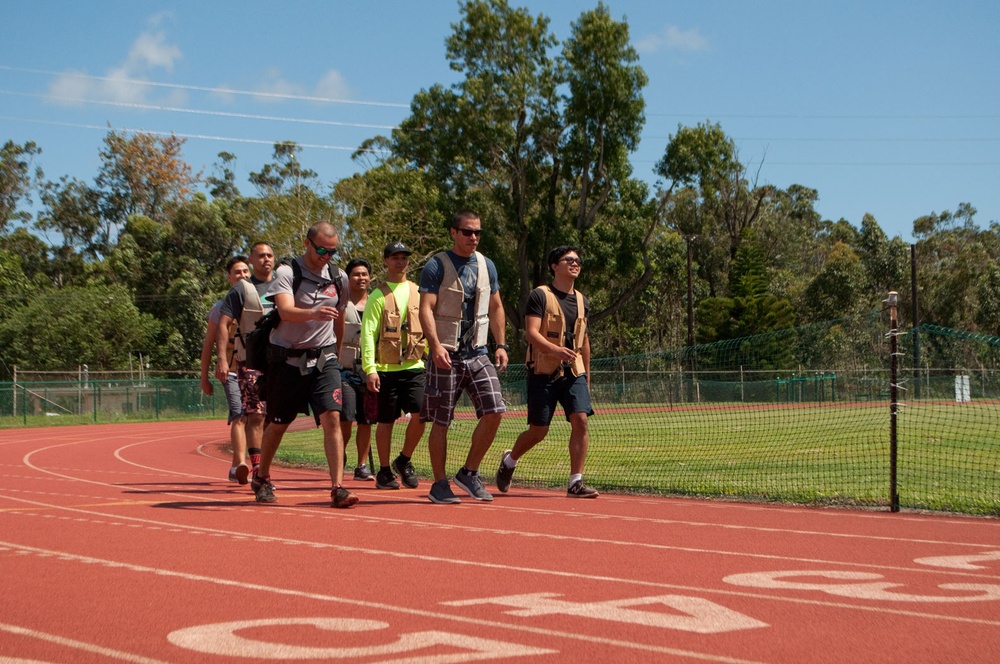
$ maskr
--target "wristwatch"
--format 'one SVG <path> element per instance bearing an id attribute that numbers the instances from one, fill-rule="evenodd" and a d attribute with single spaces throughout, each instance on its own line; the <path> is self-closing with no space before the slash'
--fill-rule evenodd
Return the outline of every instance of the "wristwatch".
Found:
<path id="1" fill-rule="evenodd" d="M 495 348 L 498 349 L 496 350 L 502 349 L 509 352 L 509 346 L 506 344 L 496 344 Z"/>

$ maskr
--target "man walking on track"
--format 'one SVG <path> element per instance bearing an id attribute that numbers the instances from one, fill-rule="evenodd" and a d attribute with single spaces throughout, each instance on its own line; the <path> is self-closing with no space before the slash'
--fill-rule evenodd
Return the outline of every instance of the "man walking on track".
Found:
<path id="1" fill-rule="evenodd" d="M 368 288 L 371 276 L 371 265 L 365 258 L 354 258 L 348 262 L 345 271 L 348 277 L 350 297 L 345 308 L 344 335 L 341 341 L 342 388 L 343 408 L 340 416 L 342 436 L 345 447 L 345 473 L 347 468 L 346 449 L 351 438 L 353 425 L 357 424 L 356 432 L 357 464 L 354 469 L 353 478 L 360 481 L 375 481 L 375 476 L 366 463 L 370 456 L 371 425 L 375 419 L 370 407 L 366 408 L 366 402 L 373 401 L 374 395 L 368 393 L 365 383 L 365 375 L 362 369 L 361 346 L 361 326 L 363 314 L 369 299 Z"/>
<path id="2" fill-rule="evenodd" d="M 230 427 L 230 446 L 232 450 L 232 463 L 228 477 L 230 482 L 247 484 L 250 468 L 246 462 L 247 450 L 244 413 L 236 371 L 227 371 L 224 378 L 220 377 L 226 395 L 228 407 L 228 423 Z M 219 300 L 212 307 L 208 315 L 208 324 L 204 338 L 200 361 L 201 387 L 204 394 L 210 397 L 213 393 L 213 385 L 208 376 L 214 349 L 218 343 L 220 317 L 223 300 Z M 226 264 L 227 278 L 231 287 L 251 275 L 247 257 L 239 255 L 231 258 Z M 225 339 L 224 354 L 227 360 L 232 359 L 235 353 L 234 326 L 228 326 L 222 333 Z"/>
<path id="3" fill-rule="evenodd" d="M 340 242 L 334 226 L 326 222 L 319 222 L 310 227 L 304 242 L 305 253 L 290 264 L 279 267 L 268 291 L 282 321 L 270 334 L 267 376 L 267 426 L 264 432 L 260 465 L 250 481 L 258 502 L 271 503 L 277 500 L 270 478 L 270 466 L 285 431 L 299 413 L 307 413 L 307 405 L 318 418 L 323 430 L 324 449 L 333 486 L 331 497 L 333 507 L 346 508 L 355 504 L 359 497 L 342 486 L 344 445 L 339 418 L 342 405 L 341 367 L 337 360 L 337 342 L 342 337 L 348 289 L 346 273 L 330 263 Z"/>
<path id="4" fill-rule="evenodd" d="M 434 480 L 428 498 L 436 504 L 459 503 L 446 478 L 447 435 L 459 395 L 465 390 L 472 400 L 479 421 L 474 431 L 465 464 L 454 477 L 455 484 L 479 501 L 492 501 L 493 497 L 484 487 L 478 471 L 481 461 L 492 444 L 505 409 L 496 372 L 505 370 L 508 362 L 508 349 L 505 343 L 505 315 L 499 292 L 498 276 L 494 263 L 476 251 L 483 231 L 479 214 L 464 209 L 454 215 L 451 225 L 452 248 L 433 257 L 423 268 L 419 290 L 421 297 L 419 315 L 421 326 L 428 342 L 430 362 L 427 371 L 424 403 L 420 419 L 433 423 L 427 442 Z M 492 332 L 496 347 L 496 368 L 489 360 L 487 346 L 488 332 Z"/>
<path id="5" fill-rule="evenodd" d="M 424 358 L 426 347 L 418 313 L 420 300 L 416 284 L 408 281 L 406 273 L 412 251 L 400 242 L 393 242 L 386 246 L 383 253 L 388 278 L 371 295 L 362 320 L 362 361 L 369 391 L 378 395 L 378 422 L 375 435 L 380 467 L 376 475 L 376 488 L 381 489 L 400 489 L 393 471 L 397 472 L 406 488 L 416 489 L 419 483 L 411 458 L 424 432 L 425 424 L 418 416 L 424 402 L 425 370 Z M 390 464 L 392 433 L 395 421 L 404 412 L 412 415 L 406 429 L 402 451 Z"/>
<path id="6" fill-rule="evenodd" d="M 228 372 L 236 372 L 245 424 L 246 452 L 253 470 L 259 465 L 266 407 L 264 397 L 260 392 L 261 372 L 247 367 L 246 362 L 245 336 L 254 329 L 256 321 L 273 308 L 273 303 L 263 297 L 266 293 L 273 276 L 274 254 L 270 245 L 259 241 L 251 247 L 249 260 L 252 268 L 252 274 L 248 280 L 243 280 L 233 285 L 220 307 L 220 321 L 216 347 L 228 329 L 236 326 L 234 363 L 230 363 L 227 356 L 220 351 L 215 374 L 220 378 Z M 246 483 L 248 471 L 244 464 L 237 468 L 237 478 L 242 485 Z"/>
<path id="7" fill-rule="evenodd" d="M 529 345 L 526 365 L 528 370 L 527 381 L 528 429 L 519 435 L 512 450 L 504 451 L 496 477 L 497 489 L 502 492 L 508 491 L 515 468 L 524 454 L 545 438 L 557 404 L 561 404 L 571 427 L 569 444 L 570 470 L 567 496 L 579 498 L 597 498 L 598 492 L 584 484 L 582 475 L 589 443 L 588 419 L 593 413 L 589 394 L 590 350 L 588 327 L 589 305 L 584 295 L 574 287 L 583 265 L 578 248 L 564 245 L 551 250 L 547 259 L 553 278 L 551 286 L 542 286 L 533 290 L 529 296 L 525 314 L 526 336 Z"/>

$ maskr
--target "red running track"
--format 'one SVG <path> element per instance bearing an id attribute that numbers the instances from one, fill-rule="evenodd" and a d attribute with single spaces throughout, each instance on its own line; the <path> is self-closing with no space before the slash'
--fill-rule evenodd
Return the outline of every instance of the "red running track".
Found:
<path id="1" fill-rule="evenodd" d="M 269 660 L 444 663 L 487 660 L 565 662 L 921 662 L 1000 661 L 1000 520 L 936 515 L 879 513 L 608 495 L 591 502 L 567 499 L 561 493 L 514 488 L 490 504 L 433 505 L 426 499 L 427 481 L 417 491 L 376 491 L 372 483 L 350 483 L 363 501 L 348 512 L 329 508 L 329 478 L 317 471 L 276 469 L 279 504 L 255 505 L 250 489 L 225 482 L 229 461 L 219 449 L 228 432 L 219 421 L 8 430 L 0 432 L 4 483 L 0 487 L 0 589 L 0 662 L 244 662 Z M 487 470 L 498 460 L 499 450 L 492 450 Z"/>

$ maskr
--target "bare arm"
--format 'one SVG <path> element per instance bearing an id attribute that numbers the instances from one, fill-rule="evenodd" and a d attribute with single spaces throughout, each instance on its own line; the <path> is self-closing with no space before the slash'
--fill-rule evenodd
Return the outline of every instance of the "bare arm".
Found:
<path id="1" fill-rule="evenodd" d="M 505 329 L 506 325 L 505 314 L 502 301 L 498 290 L 490 295 L 489 306 L 489 324 L 494 340 L 497 345 L 505 345 Z M 497 348 L 495 352 L 496 364 L 501 372 L 507 367 L 509 358 L 506 350 L 502 348 Z"/>
<path id="2" fill-rule="evenodd" d="M 215 343 L 217 355 L 216 376 L 220 382 L 225 383 L 228 377 L 228 373 L 230 369 L 227 356 L 228 346 L 229 341 L 228 332 L 233 321 L 232 317 L 226 314 L 221 314 L 216 330 Z"/>
<path id="3" fill-rule="evenodd" d="M 209 367 L 211 363 L 213 349 L 216 342 L 217 323 L 209 321 L 203 343 L 200 360 L 200 375 L 201 389 L 205 395 L 210 396 L 213 394 L 213 386 L 209 377 Z"/>
<path id="4" fill-rule="evenodd" d="M 295 306 L 293 294 L 285 292 L 275 294 L 272 298 L 282 320 L 292 322 L 305 322 L 313 320 L 328 321 L 335 321 L 339 316 L 339 312 L 335 307 L 323 306 L 307 309 Z"/>
<path id="5" fill-rule="evenodd" d="M 436 322 L 434 318 L 434 310 L 438 297 L 437 293 L 422 292 L 420 296 L 419 317 L 422 329 L 428 344 L 430 358 L 439 369 L 449 369 L 451 365 L 450 356 L 447 350 L 441 345 L 436 328 Z"/>

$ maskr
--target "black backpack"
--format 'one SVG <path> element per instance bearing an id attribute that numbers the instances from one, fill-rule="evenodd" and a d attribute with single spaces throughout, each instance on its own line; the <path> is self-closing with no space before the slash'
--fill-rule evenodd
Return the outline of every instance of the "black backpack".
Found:
<path id="1" fill-rule="evenodd" d="M 263 372 L 268 369 L 268 351 L 270 334 L 281 322 L 279 313 L 276 307 L 268 313 L 257 320 L 255 324 L 255 329 L 246 334 L 243 338 L 244 346 L 246 350 L 246 364 L 248 368 Z M 291 258 L 289 262 L 293 272 L 292 294 L 296 293 L 303 278 L 301 268 L 297 260 Z M 342 285 L 338 268 L 338 275 L 333 282 L 337 291 L 338 301 L 342 296 Z"/>

